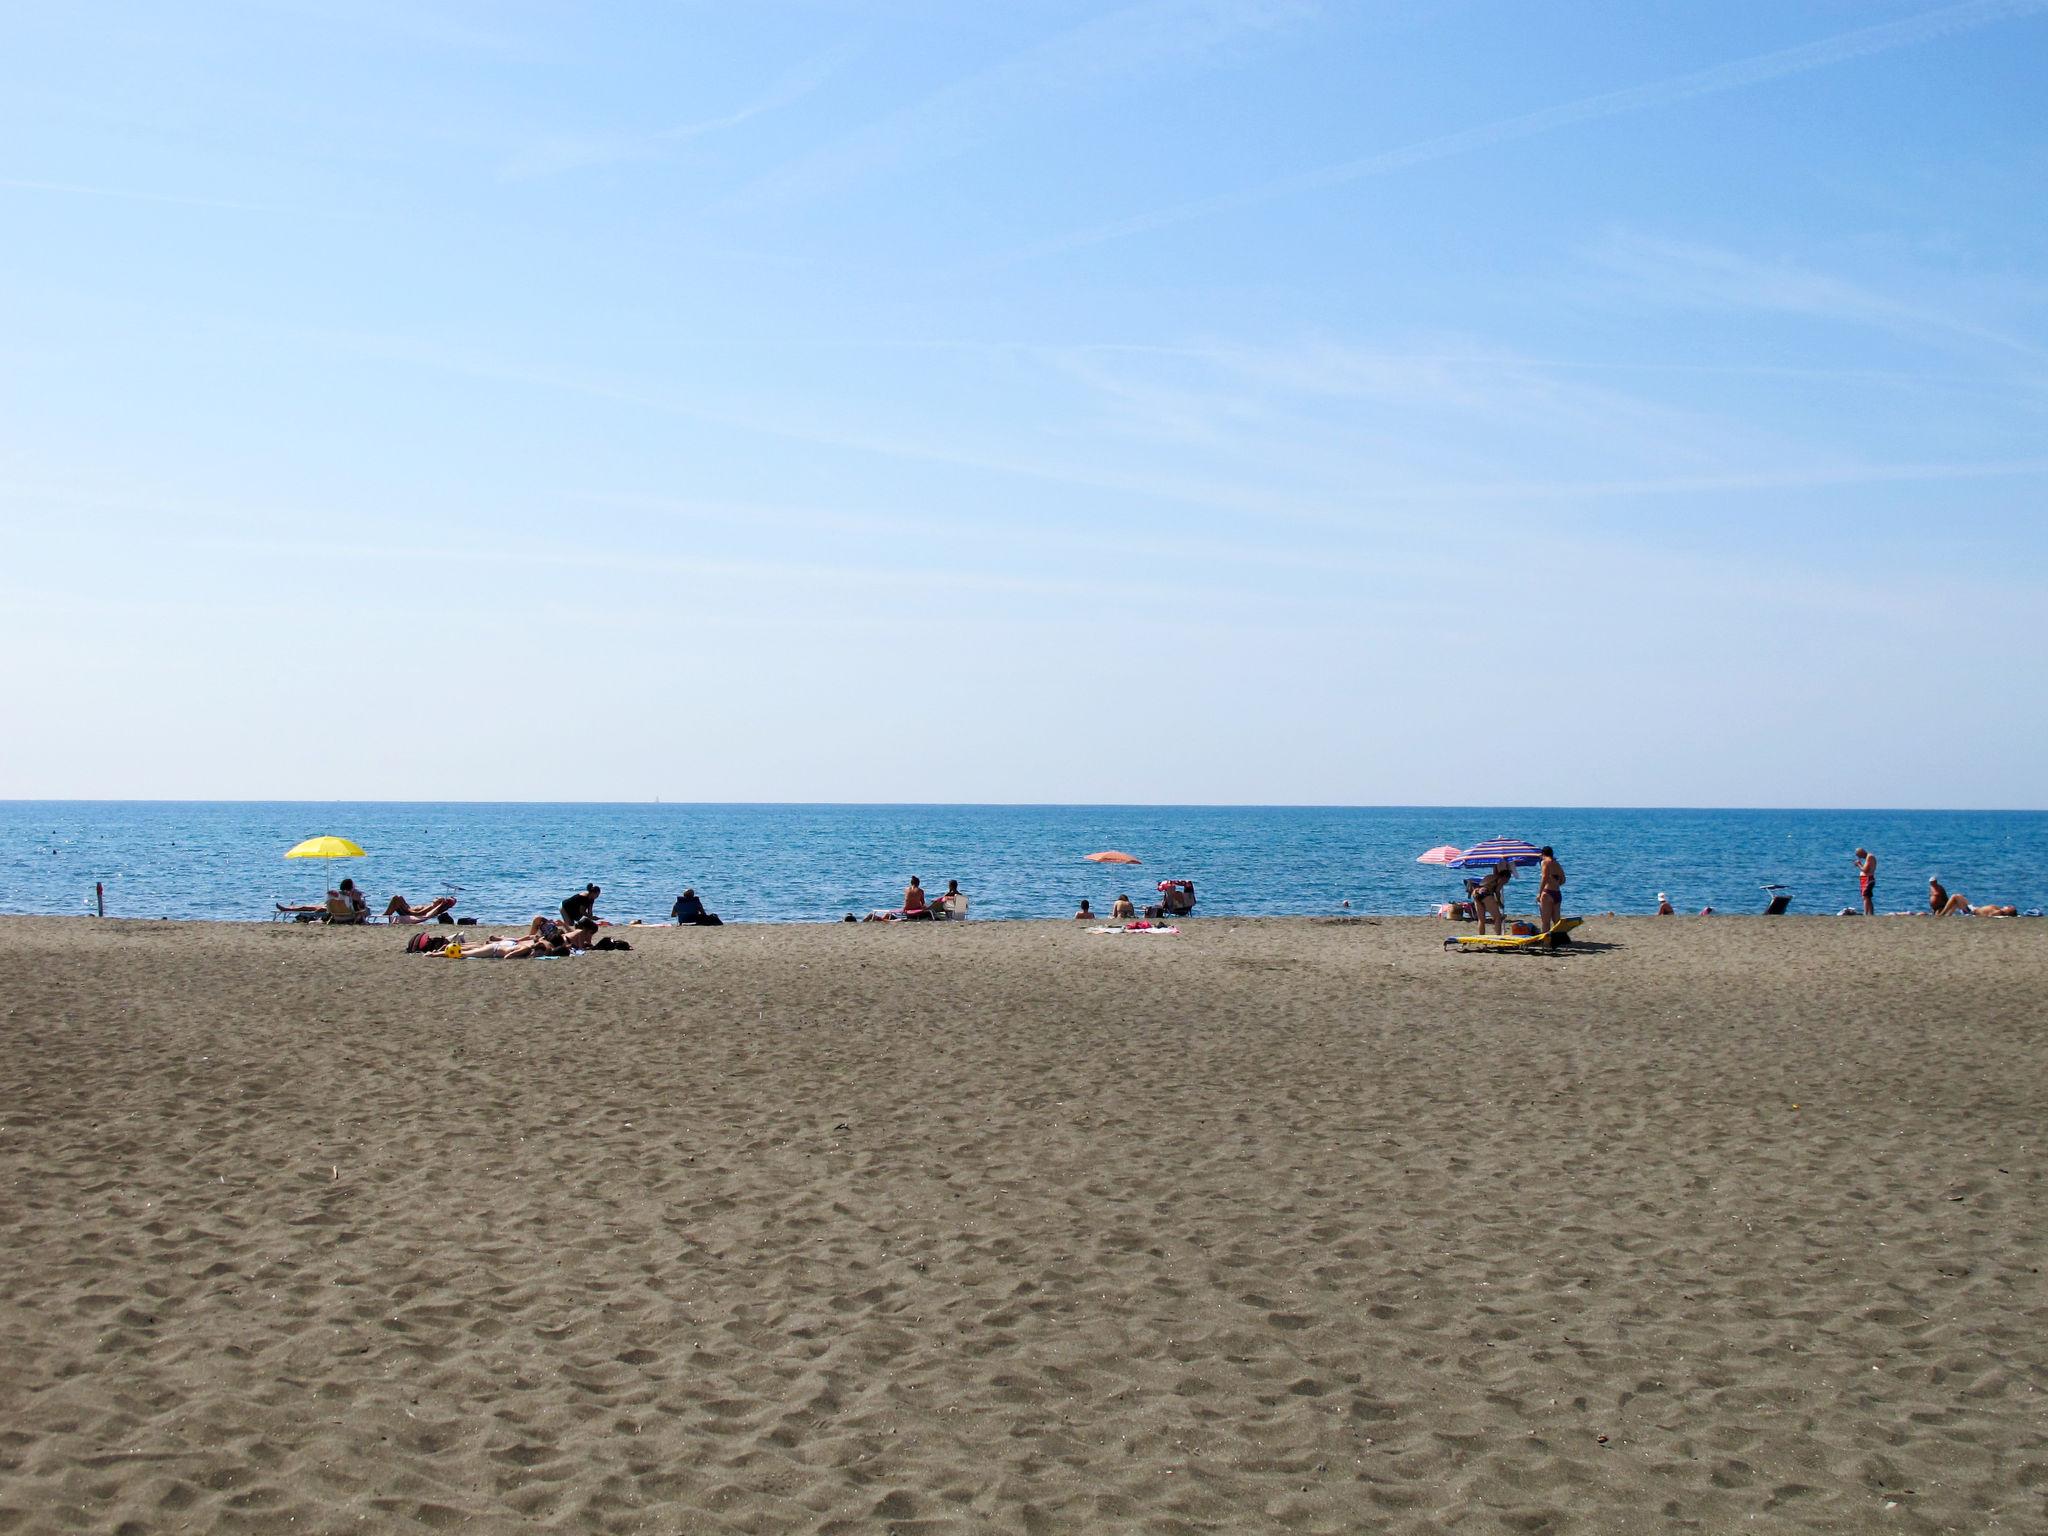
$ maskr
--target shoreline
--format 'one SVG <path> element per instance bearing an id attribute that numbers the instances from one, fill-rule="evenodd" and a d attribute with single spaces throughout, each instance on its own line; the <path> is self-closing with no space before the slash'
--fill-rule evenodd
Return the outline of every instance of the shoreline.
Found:
<path id="1" fill-rule="evenodd" d="M 327 929 L 401 933 L 524 926 L 536 915 L 560 916 L 553 906 L 540 914 L 476 920 L 466 924 L 404 924 L 378 920 L 357 924 L 333 924 L 264 918 L 98 916 L 92 913 L 25 913 L 0 911 L 0 923 L 39 922 L 194 926 L 233 929 Z M 1789 925 L 1932 918 L 1936 914 L 1923 910 L 1879 912 L 1869 919 L 1855 912 L 1791 912 L 1769 917 L 1759 912 L 1679 913 L 1666 918 L 1643 912 L 1567 912 L 1588 923 L 1649 923 L 1675 925 L 1759 922 Z M 1181 926 L 1229 923 L 1294 923 L 1337 926 L 1356 924 L 1427 924 L 1448 932 L 1475 930 L 1475 921 L 1411 912 L 1243 913 L 1202 913 L 1171 919 Z M 1088 921 L 1108 923 L 1106 913 L 1085 920 L 1062 916 L 981 917 L 912 923 L 909 927 L 956 929 L 1045 924 L 1083 928 Z M 900 923 L 868 923 L 857 912 L 854 924 L 839 918 L 799 918 L 727 919 L 717 927 L 758 930 L 898 927 Z M 2022 913 L 2012 917 L 1959 912 L 1943 919 L 1964 927 L 1974 923 L 2023 927 L 2048 920 L 2042 914 Z M 604 926 L 615 929 L 668 930 L 694 926 L 650 919 L 615 921 L 606 918 Z M 1536 921 L 1536 913 L 1509 911 L 1509 921 Z"/>

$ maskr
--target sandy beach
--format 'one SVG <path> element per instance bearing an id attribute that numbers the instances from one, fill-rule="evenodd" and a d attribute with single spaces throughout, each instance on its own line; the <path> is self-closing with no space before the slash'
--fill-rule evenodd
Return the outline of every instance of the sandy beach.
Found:
<path id="1" fill-rule="evenodd" d="M 0 1532 L 376 1530 L 1201 1532 L 2041 1531 L 2048 1528 L 2047 925 L 2031 921 L 1593 920 L 1563 957 L 1446 955 L 1439 922 L 1197 919 L 1177 939 L 1096 938 L 1067 923 L 633 930 L 634 953 L 531 963 L 444 962 L 401 954 L 406 931 L 40 919 L 0 920 L 0 1239 Z"/>

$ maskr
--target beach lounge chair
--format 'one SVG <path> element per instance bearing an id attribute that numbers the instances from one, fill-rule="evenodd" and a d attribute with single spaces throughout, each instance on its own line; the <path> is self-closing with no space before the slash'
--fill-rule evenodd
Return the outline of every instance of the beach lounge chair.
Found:
<path id="1" fill-rule="evenodd" d="M 1169 879 L 1158 882 L 1156 888 L 1162 894 L 1159 903 L 1148 904 L 1144 911 L 1145 919 L 1153 921 L 1191 915 L 1196 902 L 1195 888 L 1192 880 L 1180 879 Z"/>
<path id="2" fill-rule="evenodd" d="M 1772 916 L 1783 915 L 1787 912 L 1792 897 L 1790 892 L 1782 885 L 1774 884 L 1765 884 L 1761 887 L 1767 894 L 1767 905 L 1762 915 Z"/>
<path id="3" fill-rule="evenodd" d="M 1511 952 L 1548 952 L 1571 945 L 1571 933 L 1583 924 L 1583 919 L 1567 918 L 1559 920 L 1550 930 L 1522 935 L 1459 935 L 1446 940 L 1444 948 L 1462 951 Z"/>

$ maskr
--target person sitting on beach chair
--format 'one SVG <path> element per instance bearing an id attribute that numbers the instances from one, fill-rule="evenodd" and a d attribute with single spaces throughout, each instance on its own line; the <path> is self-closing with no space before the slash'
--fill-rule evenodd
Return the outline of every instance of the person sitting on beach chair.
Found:
<path id="1" fill-rule="evenodd" d="M 931 914 L 934 919 L 961 919 L 966 917 L 969 906 L 969 898 L 959 890 L 958 879 L 950 879 L 944 894 L 931 904 Z"/>
<path id="2" fill-rule="evenodd" d="M 401 895 L 393 895 L 383 915 L 388 924 L 420 924 L 432 922 L 453 909 L 457 902 L 454 896 L 439 897 L 421 907 L 414 907 Z"/>
<path id="3" fill-rule="evenodd" d="M 338 889 L 329 891 L 326 902 L 324 920 L 330 924 L 345 925 L 364 924 L 370 919 L 367 904 L 351 880 L 345 878 Z"/>

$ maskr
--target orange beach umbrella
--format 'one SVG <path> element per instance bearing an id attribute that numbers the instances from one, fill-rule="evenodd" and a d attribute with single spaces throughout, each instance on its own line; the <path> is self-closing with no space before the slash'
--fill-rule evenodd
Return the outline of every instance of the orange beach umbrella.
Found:
<path id="1" fill-rule="evenodd" d="M 1137 858 L 1121 851 L 1110 850 L 1088 854 L 1084 861 L 1104 864 L 1137 865 L 1142 862 Z"/>

